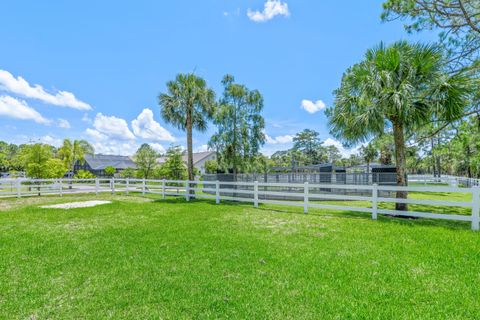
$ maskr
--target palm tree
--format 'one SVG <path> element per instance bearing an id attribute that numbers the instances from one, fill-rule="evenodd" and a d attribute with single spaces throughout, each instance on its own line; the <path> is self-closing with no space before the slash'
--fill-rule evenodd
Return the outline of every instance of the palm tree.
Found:
<path id="1" fill-rule="evenodd" d="M 61 159 L 63 160 L 67 167 L 68 171 L 73 173 L 75 164 L 77 161 L 81 164 L 85 163 L 85 155 L 94 155 L 94 149 L 91 144 L 84 140 L 74 140 L 73 142 L 69 139 L 65 139 L 62 146 L 58 152 Z"/>
<path id="2" fill-rule="evenodd" d="M 456 120 L 462 116 L 469 99 L 470 89 L 470 80 L 462 74 L 450 75 L 446 72 L 446 61 L 440 49 L 433 45 L 411 44 L 401 40 L 388 47 L 382 44 L 373 49 L 368 50 L 363 61 L 348 69 L 343 76 L 340 88 L 335 91 L 335 104 L 327 110 L 332 134 L 346 143 L 352 145 L 382 134 L 391 127 L 393 131 L 395 150 L 397 185 L 402 186 L 407 185 L 405 152 L 406 147 L 405 135 L 434 120 L 449 122 Z M 407 204 L 397 203 L 396 210 L 407 210 Z M 397 198 L 407 198 L 407 192 L 397 192 Z"/>
<path id="3" fill-rule="evenodd" d="M 367 181 L 369 181 L 370 173 L 370 163 L 376 159 L 378 155 L 378 151 L 377 150 L 373 145 L 372 143 L 367 144 L 369 145 L 363 146 L 361 147 L 360 152 L 363 159 L 366 162 L 367 166 L 366 170 L 367 174 Z"/>
<path id="4" fill-rule="evenodd" d="M 203 132 L 207 129 L 207 121 L 213 118 L 215 107 L 215 94 L 213 90 L 208 88 L 205 80 L 191 73 L 187 74 L 178 74 L 175 80 L 167 82 L 167 87 L 168 93 L 159 94 L 159 103 L 163 119 L 180 129 L 187 132 L 187 149 L 188 159 L 187 163 L 188 173 L 188 179 L 193 181 L 194 177 L 193 154 L 193 142 L 192 133 L 193 129 Z"/>

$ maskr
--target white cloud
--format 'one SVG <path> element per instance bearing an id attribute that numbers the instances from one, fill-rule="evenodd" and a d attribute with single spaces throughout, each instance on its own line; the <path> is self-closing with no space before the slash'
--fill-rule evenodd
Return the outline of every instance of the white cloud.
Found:
<path id="1" fill-rule="evenodd" d="M 239 16 L 240 14 L 240 8 L 238 8 L 230 12 L 228 11 L 224 11 L 223 14 L 225 17 L 234 16 Z"/>
<path id="2" fill-rule="evenodd" d="M 96 130 L 97 131 L 111 138 L 122 140 L 134 140 L 135 138 L 134 134 L 130 130 L 127 123 L 124 119 L 118 118 L 114 116 L 106 116 L 99 112 L 95 117 L 93 125 Z"/>
<path id="3" fill-rule="evenodd" d="M 198 147 L 193 151 L 196 153 L 205 152 L 210 151 L 209 146 L 207 144 L 203 144 L 205 145 L 202 145 Z"/>
<path id="4" fill-rule="evenodd" d="M 40 137 L 39 140 L 42 143 L 46 144 L 51 145 L 58 148 L 61 146 L 62 146 L 63 142 L 61 139 L 57 138 L 55 138 L 49 135 L 47 135 Z"/>
<path id="5" fill-rule="evenodd" d="M 93 108 L 90 105 L 77 99 L 73 93 L 65 91 L 59 91 L 54 94 L 51 94 L 45 91 L 42 86 L 37 84 L 32 86 L 24 79 L 20 76 L 16 78 L 10 73 L 7 71 L 0 69 L 0 89 L 23 96 L 27 98 L 37 99 L 45 103 L 53 105 L 67 107 L 80 110 L 89 110 Z"/>
<path id="6" fill-rule="evenodd" d="M 267 144 L 284 144 L 291 143 L 293 140 L 294 136 L 290 135 L 286 135 L 274 137 L 270 137 L 269 135 L 265 134 Z"/>
<path id="7" fill-rule="evenodd" d="M 313 114 L 326 108 L 326 107 L 325 103 L 321 100 L 318 100 L 315 102 L 308 100 L 302 100 L 301 106 L 302 108 L 303 109 L 311 114 Z"/>
<path id="8" fill-rule="evenodd" d="M 57 126 L 58 124 L 58 127 L 65 129 L 70 129 L 71 127 L 71 126 L 68 120 L 62 119 L 58 119 Z"/>
<path id="9" fill-rule="evenodd" d="M 136 119 L 132 121 L 132 126 L 134 134 L 139 137 L 145 139 L 153 141 L 165 141 L 172 142 L 176 140 L 174 138 L 169 131 L 162 127 L 159 123 L 154 120 L 152 110 L 145 108 L 139 115 Z"/>
<path id="10" fill-rule="evenodd" d="M 92 144 L 96 153 L 99 154 L 118 155 L 129 156 L 133 156 L 139 147 L 140 146 L 136 143 L 124 142 L 116 140 L 110 140 L 102 142 L 93 142 Z"/>
<path id="11" fill-rule="evenodd" d="M 287 3 L 279 0 L 267 0 L 264 5 L 264 11 L 254 11 L 248 8 L 247 15 L 251 21 L 258 22 L 264 22 L 268 21 L 272 19 L 278 15 L 287 17 L 290 16 L 289 8 Z"/>
<path id="12" fill-rule="evenodd" d="M 34 109 L 29 106 L 25 101 L 19 100 L 9 96 L 0 96 L 0 116 L 4 116 L 16 119 L 25 120 L 32 120 L 37 123 L 47 125 L 51 124 L 51 120 L 45 118 L 38 112 Z"/>
<path id="13" fill-rule="evenodd" d="M 156 151 L 161 154 L 165 154 L 166 152 L 166 150 L 161 144 L 157 143 L 150 143 L 149 145 Z"/>
<path id="14" fill-rule="evenodd" d="M 82 117 L 81 119 L 83 122 L 90 123 L 90 124 L 94 122 L 93 121 L 89 116 L 88 113 L 85 113 Z"/>
<path id="15" fill-rule="evenodd" d="M 108 136 L 94 129 L 87 128 L 85 132 L 89 138 L 89 140 L 94 148 L 95 153 L 102 154 L 125 155 L 129 156 L 135 153 L 139 146 L 136 142 L 132 141 L 128 141 L 115 139 Z"/>
<path id="16" fill-rule="evenodd" d="M 108 136 L 105 135 L 96 130 L 89 128 L 87 128 L 85 132 L 91 138 L 97 141 L 104 141 L 108 139 Z"/>

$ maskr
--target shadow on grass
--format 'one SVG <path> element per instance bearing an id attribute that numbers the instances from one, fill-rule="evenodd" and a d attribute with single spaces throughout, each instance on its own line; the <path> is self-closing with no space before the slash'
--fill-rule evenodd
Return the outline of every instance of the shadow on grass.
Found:
<path id="1" fill-rule="evenodd" d="M 405 226 L 413 227 L 420 226 L 425 226 L 440 227 L 451 230 L 470 230 L 470 222 L 435 219 L 419 218 L 402 218 L 383 215 L 379 215 L 377 222 L 384 223 L 396 223 Z M 308 215 L 323 217 L 332 217 L 350 219 L 354 218 L 356 219 L 371 220 L 371 216 L 367 213 L 351 211 L 347 211 L 328 209 L 309 209 Z M 299 215 L 304 216 L 303 209 L 298 207 L 290 207 L 286 206 L 280 208 L 276 205 L 270 205 L 260 204 L 256 210 Z M 154 203 L 179 204 L 197 203 L 212 206 L 218 206 L 215 202 L 207 199 L 193 199 L 188 202 L 182 198 L 168 198 L 164 200 L 162 199 L 155 200 Z M 224 201 L 219 204 L 223 206 L 253 208 L 253 204 L 233 201 Z M 427 206 L 422 206 L 426 208 L 419 208 L 420 206 L 415 208 L 415 211 L 431 212 L 431 210 L 427 210 Z M 449 213 L 452 213 L 452 209 Z"/>

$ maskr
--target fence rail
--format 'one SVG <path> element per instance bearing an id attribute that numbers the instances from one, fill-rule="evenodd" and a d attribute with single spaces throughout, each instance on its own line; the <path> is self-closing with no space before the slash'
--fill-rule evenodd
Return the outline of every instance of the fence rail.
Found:
<path id="1" fill-rule="evenodd" d="M 417 175 L 409 174 L 408 177 L 409 182 L 413 182 L 427 184 L 447 184 L 451 186 L 460 186 L 469 187 L 480 186 L 480 179 L 472 178 L 458 176 L 444 175 L 439 176 L 441 177 L 430 175 Z"/>
<path id="2" fill-rule="evenodd" d="M 0 198 L 23 197 L 47 195 L 56 195 L 88 193 L 124 193 L 159 194 L 164 199 L 168 196 L 184 197 L 188 201 L 195 198 L 202 199 L 212 199 L 218 204 L 223 200 L 245 202 L 251 202 L 256 208 L 261 204 L 270 204 L 302 207 L 307 214 L 310 208 L 329 209 L 369 213 L 375 221 L 379 215 L 399 215 L 409 217 L 441 219 L 471 222 L 472 230 L 480 230 L 480 187 L 464 188 L 448 186 L 410 186 L 406 187 L 369 185 L 341 185 L 305 183 L 281 183 L 208 181 L 147 180 L 143 179 L 98 179 L 48 179 L 36 180 L 22 179 L 0 180 Z M 471 215 L 443 214 L 431 212 L 403 211 L 378 208 L 381 203 L 403 203 L 417 205 L 469 208 Z M 434 193 L 457 193 L 468 194 L 472 201 L 431 200 L 410 198 L 405 199 L 387 196 L 398 191 Z M 345 190 L 361 190 L 365 195 L 360 196 L 354 195 L 340 194 Z M 347 205 L 328 204 L 324 201 L 347 201 Z M 361 206 L 348 205 L 350 201 L 362 201 Z M 362 203 L 367 201 L 370 205 Z"/>

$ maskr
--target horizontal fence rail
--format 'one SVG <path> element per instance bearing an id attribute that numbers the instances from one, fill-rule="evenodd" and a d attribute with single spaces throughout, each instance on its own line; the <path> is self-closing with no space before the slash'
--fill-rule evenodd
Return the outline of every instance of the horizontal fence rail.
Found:
<path id="1" fill-rule="evenodd" d="M 250 202 L 257 208 L 260 204 L 269 204 L 302 207 L 305 214 L 309 212 L 309 208 L 328 209 L 359 212 L 371 214 L 372 219 L 378 219 L 378 215 L 390 215 L 408 217 L 439 219 L 471 222 L 472 230 L 480 230 L 480 186 L 465 188 L 455 186 L 408 186 L 404 187 L 387 185 L 336 185 L 320 183 L 288 183 L 216 181 L 194 181 L 100 178 L 95 179 L 0 179 L 0 198 L 22 197 L 90 193 L 123 193 L 127 194 L 134 193 L 161 195 L 164 200 L 167 196 L 184 197 L 188 202 L 192 199 L 207 199 L 214 200 L 218 204 L 222 201 Z M 401 211 L 390 209 L 379 208 L 379 204 L 400 203 L 415 205 L 468 208 L 470 215 L 448 214 L 418 211 Z M 406 198 L 396 198 L 396 192 L 444 193 L 454 193 L 467 194 L 470 201 L 459 201 Z M 353 205 L 353 201 L 361 201 L 357 205 Z M 333 204 L 325 201 L 336 201 Z"/>

